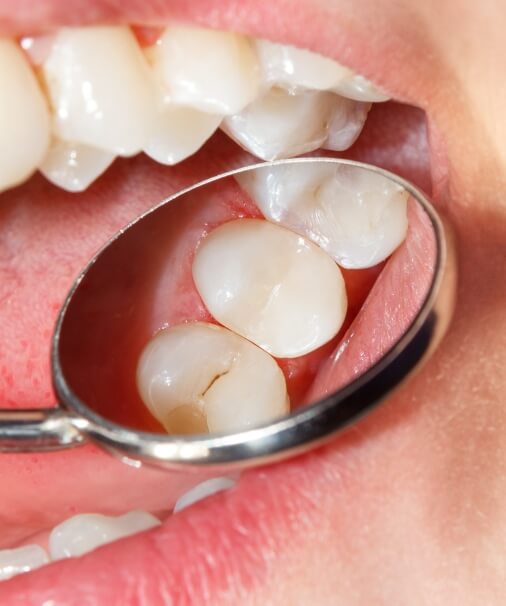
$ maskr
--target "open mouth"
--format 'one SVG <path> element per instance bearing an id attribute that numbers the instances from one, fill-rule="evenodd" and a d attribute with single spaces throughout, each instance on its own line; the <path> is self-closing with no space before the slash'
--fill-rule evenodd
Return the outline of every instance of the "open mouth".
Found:
<path id="1" fill-rule="evenodd" d="M 6 41 L 6 61 L 30 58 L 37 88 L 42 82 L 44 104 L 29 102 L 25 77 L 18 90 L 25 92 L 16 120 L 26 112 L 26 145 L 5 175 L 0 211 L 3 245 L 1 300 L 5 302 L 0 319 L 7 351 L 2 353 L 1 392 L 4 405 L 21 408 L 52 405 L 48 363 L 49 340 L 56 314 L 75 274 L 106 239 L 132 218 L 180 188 L 222 171 L 256 161 L 315 152 L 362 160 L 394 171 L 431 193 L 432 179 L 425 112 L 385 96 L 408 100 L 406 91 L 364 47 L 365 31 L 348 22 L 345 13 L 321 29 L 326 11 L 311 5 L 285 24 L 278 20 L 287 6 L 264 8 L 265 20 L 258 22 L 259 10 L 245 5 L 240 15 L 223 3 L 200 10 L 173 7 L 164 17 L 141 13 L 102 15 L 98 6 L 92 20 L 157 25 L 149 30 L 121 28 L 77 31 L 55 27 L 66 22 L 78 26 L 73 16 L 56 14 L 48 4 L 47 21 L 12 20 L 5 32 L 22 38 L 26 55 Z M 1 585 L 0 595 L 5 603 L 41 604 L 79 603 L 75 588 L 88 587 L 91 604 L 111 603 L 111 595 L 120 603 L 171 603 L 170 595 L 187 595 L 192 604 L 206 603 L 208 594 L 226 590 L 228 565 L 223 546 L 244 556 L 241 564 L 234 564 L 233 575 L 245 590 L 266 572 L 266 564 L 245 553 L 261 540 L 282 541 L 289 531 L 290 499 L 298 496 L 300 478 L 310 487 L 316 463 L 309 457 L 298 463 L 301 477 L 291 462 L 246 474 L 230 492 L 170 517 L 176 499 L 205 478 L 181 477 L 177 487 L 161 472 L 126 467 L 88 445 L 72 452 L 37 455 L 3 455 L 0 462 L 5 490 L 1 505 L 3 549 L 25 551 L 3 551 L 4 575 L 45 564 L 48 550 L 58 560 L 143 529 L 158 528 L 102 548 L 76 560 L 60 561 Z M 362 338 L 356 336 L 340 381 L 346 381 L 364 363 L 365 333 L 372 334 L 372 314 L 360 316 L 358 309 L 376 283 L 376 299 L 369 308 L 385 307 L 387 285 L 394 284 L 400 272 L 417 269 L 417 219 L 412 222 L 413 235 L 387 272 L 380 266 L 364 272 L 356 287 L 356 320 L 362 322 Z M 90 113 L 114 107 L 107 128 L 73 118 L 74 91 L 62 91 L 61 72 L 72 73 L 74 90 L 83 89 L 76 63 L 97 73 L 97 90 L 107 82 L 107 95 L 88 99 L 99 106 Z M 138 79 L 149 70 L 179 75 L 175 82 L 156 75 L 155 102 L 139 92 Z M 121 87 L 122 53 L 143 66 L 127 78 L 130 88 Z M 324 53 L 317 56 L 303 55 L 292 47 L 275 47 L 266 40 Z M 167 89 L 178 91 L 177 108 L 163 105 Z M 296 390 L 307 379 L 294 365 L 292 389 Z M 120 516 L 134 512 L 114 520 L 98 516 L 70 519 L 73 515 L 93 513 Z M 206 52 L 213 56 L 212 77 L 202 66 Z M 334 50 L 329 38 L 342 30 L 348 32 Z M 115 76 L 108 73 L 104 55 L 115 61 Z M 223 486 L 219 483 L 204 485 L 201 496 Z M 313 19 L 311 28 L 303 28 L 303 14 Z M 380 88 L 357 74 L 362 72 L 379 84 Z M 284 504 L 274 507 L 277 489 Z M 136 112 L 143 115 L 135 125 L 130 121 Z M 180 65 L 163 66 L 179 56 Z M 150 43 L 158 36 L 162 42 L 154 48 Z M 29 176 L 39 167 L 45 175 Z M 157 140 L 151 133 L 167 133 Z M 211 36 L 211 26 L 222 33 Z M 439 164 L 438 181 L 445 172 Z"/>

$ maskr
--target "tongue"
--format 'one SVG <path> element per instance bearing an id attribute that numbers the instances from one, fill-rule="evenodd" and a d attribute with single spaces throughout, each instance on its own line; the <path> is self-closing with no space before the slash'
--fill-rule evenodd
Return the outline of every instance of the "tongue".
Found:
<path id="1" fill-rule="evenodd" d="M 9 407 L 40 407 L 53 405 L 48 358 L 48 344 L 57 312 L 75 275 L 97 248 L 120 227 L 164 197 L 185 186 L 230 168 L 250 163 L 252 158 L 240 150 L 224 136 L 218 134 L 204 149 L 191 159 L 170 170 L 141 157 L 116 162 L 106 175 L 83 195 L 74 196 L 55 189 L 38 176 L 22 187 L 3 195 L 0 216 L 3 237 L 0 262 L 0 331 L 3 336 L 3 347 L 0 353 L 0 402 Z M 170 508 L 176 496 L 200 480 L 197 476 L 172 476 L 152 470 L 139 470 L 120 464 L 90 445 L 70 452 L 38 455 L 1 456 L 0 473 L 9 490 L 0 503 L 0 517 L 3 521 L 1 546 L 8 546 L 77 512 L 98 511 L 111 514 L 137 508 L 159 511 Z M 348 155 L 394 170 L 428 190 L 430 181 L 426 151 L 425 124 L 422 112 L 394 104 L 387 104 L 373 110 L 359 142 Z M 379 309 L 386 300 L 393 310 L 404 288 L 416 295 L 416 288 L 398 277 L 413 275 L 408 262 L 413 248 L 423 241 L 417 235 L 420 225 L 415 221 L 410 232 L 410 240 L 388 264 L 359 318 L 361 327 L 353 338 L 347 335 L 346 364 L 336 365 L 337 355 L 332 355 L 312 387 L 314 395 L 321 394 L 337 381 L 344 382 L 357 371 L 357 361 L 369 328 L 375 322 L 374 309 Z M 302 393 L 314 375 L 315 366 L 284 365 L 293 392 Z M 364 297 L 364 284 L 369 288 L 371 275 L 366 275 L 363 283 L 357 283 L 355 303 L 360 304 Z M 388 338 L 380 339 L 384 348 L 396 334 L 395 329 Z M 381 355 L 381 347 L 373 355 Z"/>

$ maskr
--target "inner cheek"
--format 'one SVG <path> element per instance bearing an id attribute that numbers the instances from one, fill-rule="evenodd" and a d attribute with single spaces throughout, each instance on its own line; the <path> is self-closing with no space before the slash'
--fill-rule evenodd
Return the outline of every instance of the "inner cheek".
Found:
<path id="1" fill-rule="evenodd" d="M 152 336 L 163 328 L 190 321 L 215 322 L 198 293 L 192 277 L 192 263 L 195 252 L 202 239 L 213 229 L 226 222 L 241 218 L 262 218 L 258 208 L 231 178 L 226 185 L 211 193 L 207 187 L 203 195 L 194 195 L 190 203 L 175 201 L 169 210 L 170 216 L 162 237 L 157 237 L 154 257 L 152 248 L 146 241 L 138 242 L 136 258 L 126 258 L 119 247 L 115 261 L 126 277 L 109 289 L 106 277 L 94 272 L 90 287 L 96 295 L 79 312 L 89 321 L 90 330 L 85 336 L 80 332 L 79 341 L 71 339 L 61 347 L 68 348 L 68 364 L 65 370 L 76 393 L 87 405 L 105 417 L 120 424 L 148 431 L 165 431 L 147 409 L 140 398 L 136 385 L 136 368 L 141 351 Z M 276 359 L 285 376 L 292 409 L 302 405 L 323 362 L 329 358 L 360 309 L 384 264 L 380 264 L 372 268 L 361 270 L 343 270 L 348 300 L 348 311 L 345 321 L 338 334 L 330 341 L 311 353 L 296 358 Z"/>

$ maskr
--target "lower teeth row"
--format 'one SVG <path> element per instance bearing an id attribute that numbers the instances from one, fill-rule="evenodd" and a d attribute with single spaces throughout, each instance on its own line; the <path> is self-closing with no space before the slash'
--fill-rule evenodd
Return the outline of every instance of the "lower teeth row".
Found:
<path id="1" fill-rule="evenodd" d="M 265 160 L 294 156 L 321 147 L 342 151 L 350 146 L 360 133 L 372 102 L 387 99 L 366 80 L 331 60 L 311 52 L 230 33 L 177 25 L 165 29 L 155 44 L 142 50 L 129 27 L 64 28 L 51 37 L 22 39 L 21 45 L 31 56 L 33 71 L 22 50 L 14 41 L 0 38 L 0 90 L 9 92 L 0 96 L 0 154 L 3 160 L 0 170 L 0 192 L 21 183 L 38 167 L 50 181 L 69 191 L 82 191 L 102 173 L 117 156 L 131 156 L 143 151 L 160 163 L 174 164 L 196 152 L 219 126 L 245 149 Z"/>
<path id="2" fill-rule="evenodd" d="M 145 511 L 137 510 L 118 516 L 110 516 L 99 514 L 79 514 L 68 519 L 59 524 L 50 532 L 47 542 L 47 549 L 36 543 L 29 544 L 11 549 L 0 550 L 0 581 L 8 579 L 21 573 L 37 569 L 52 561 L 81 556 L 101 546 L 146 530 L 160 526 L 160 519 Z M 177 500 L 173 511 L 176 513 L 217 492 L 229 489 L 234 486 L 235 480 L 226 476 L 208 480 L 196 486 Z"/>
<path id="3" fill-rule="evenodd" d="M 194 284 L 208 311 L 223 327 L 201 322 L 180 324 L 160 331 L 145 347 L 138 364 L 137 383 L 141 399 L 167 432 L 173 434 L 244 431 L 288 414 L 290 404 L 284 377 L 274 358 L 296 358 L 314 351 L 334 338 L 343 324 L 347 310 L 346 287 L 338 264 L 355 269 L 367 268 L 384 261 L 404 239 L 407 231 L 407 191 L 382 176 L 344 166 L 316 163 L 302 171 L 295 163 L 239 173 L 237 180 L 250 195 L 267 220 L 246 218 L 230 221 L 212 230 L 196 248 L 192 270 Z"/>

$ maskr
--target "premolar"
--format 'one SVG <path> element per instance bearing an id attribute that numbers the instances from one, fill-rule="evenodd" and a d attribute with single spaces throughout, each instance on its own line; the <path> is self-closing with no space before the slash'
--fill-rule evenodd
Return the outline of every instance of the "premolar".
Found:
<path id="1" fill-rule="evenodd" d="M 299 171 L 297 164 L 278 166 L 274 171 L 267 167 L 260 171 L 243 173 L 236 177 L 241 186 L 247 191 L 266 218 L 308 238 L 320 246 L 341 266 L 351 269 L 372 267 L 390 255 L 406 236 L 407 228 L 407 190 L 380 174 L 376 174 L 350 166 L 337 166 L 315 163 L 311 172 L 307 166 L 304 171 Z"/>
<path id="2" fill-rule="evenodd" d="M 162 423 L 168 432 L 174 434 L 240 431 L 272 420 L 288 412 L 288 401 L 284 376 L 274 359 L 252 343 L 224 328 L 201 322 L 196 322 L 175 326 L 161 331 L 147 344 L 139 360 L 137 372 L 137 383 L 141 397 L 154 416 Z"/>
<path id="3" fill-rule="evenodd" d="M 176 502 L 174 508 L 174 513 L 177 513 L 190 506 L 212 495 L 229 489 L 235 486 L 236 480 L 230 477 L 219 477 L 215 478 L 212 478 L 197 485 L 181 496 Z"/>
<path id="4" fill-rule="evenodd" d="M 0 191 L 14 186 L 24 181 L 34 172 L 46 153 L 50 138 L 50 121 L 48 107 L 34 75 L 20 49 L 12 40 L 0 39 L 0 116 Z"/>
<path id="5" fill-rule="evenodd" d="M 54 129 L 55 135 L 66 142 L 80 143 L 125 156 L 133 155 L 141 151 L 151 131 L 155 112 L 154 90 L 148 66 L 131 31 L 126 27 L 90 27 L 86 28 L 63 28 L 55 35 L 48 57 L 41 67 L 53 109 Z"/>
<path id="6" fill-rule="evenodd" d="M 256 98 L 259 89 L 260 77 L 257 58 L 250 42 L 246 37 L 233 33 L 180 25 L 171 25 L 165 31 L 153 47 L 149 48 L 146 52 L 164 92 L 166 100 L 192 107 L 199 110 L 216 114 L 236 114 Z"/>
<path id="7" fill-rule="evenodd" d="M 338 266 L 325 252 L 307 240 L 288 230 L 263 220 L 251 219 L 238 219 L 218 227 L 203 240 L 196 252 L 192 270 L 195 284 L 205 304 L 216 320 L 277 357 L 297 357 L 316 349 L 333 338 L 343 323 L 347 307 L 347 300 L 344 281 Z"/>
<path id="8" fill-rule="evenodd" d="M 52 561 L 70 557 L 78 557 L 95 549 L 100 546 L 145 530 L 153 528 L 159 525 L 160 521 L 153 515 L 144 511 L 132 511 L 117 517 L 98 514 L 80 514 L 66 520 L 53 529 L 49 537 L 49 550 Z"/>

